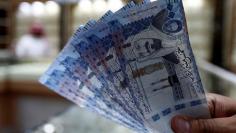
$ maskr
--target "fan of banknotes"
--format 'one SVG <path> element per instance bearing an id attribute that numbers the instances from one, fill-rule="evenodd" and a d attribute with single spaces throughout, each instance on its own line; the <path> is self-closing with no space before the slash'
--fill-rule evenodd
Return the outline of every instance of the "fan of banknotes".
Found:
<path id="1" fill-rule="evenodd" d="M 170 126 L 170 120 L 174 115 L 182 114 L 197 117 L 208 118 L 209 114 L 204 91 L 199 75 L 190 45 L 187 29 L 183 5 L 181 0 L 158 0 L 153 2 L 145 1 L 139 4 L 131 2 L 115 13 L 109 11 L 97 21 L 93 20 L 89 21 L 86 25 L 80 26 L 68 42 L 68 43 L 58 56 L 53 63 L 41 78 L 40 82 L 61 95 L 82 107 L 101 115 L 115 122 L 131 129 L 137 132 L 148 133 L 172 133 Z"/>

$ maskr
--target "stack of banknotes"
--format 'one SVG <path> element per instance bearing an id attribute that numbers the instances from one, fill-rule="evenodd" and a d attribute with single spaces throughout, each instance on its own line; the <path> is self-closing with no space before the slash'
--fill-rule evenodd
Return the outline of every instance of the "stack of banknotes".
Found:
<path id="1" fill-rule="evenodd" d="M 209 118 L 209 113 L 204 90 L 198 72 L 189 40 L 183 5 L 181 0 L 159 0 L 152 2 L 146 0 L 139 4 L 131 2 L 115 13 L 109 11 L 97 21 L 93 20 L 89 21 L 86 25 L 80 26 L 68 42 L 68 43 L 58 56 L 53 63 L 41 78 L 40 82 L 61 95 L 82 107 L 101 115 L 117 123 L 141 133 L 172 133 L 170 126 L 170 121 L 173 116 L 180 114 L 194 117 Z"/>

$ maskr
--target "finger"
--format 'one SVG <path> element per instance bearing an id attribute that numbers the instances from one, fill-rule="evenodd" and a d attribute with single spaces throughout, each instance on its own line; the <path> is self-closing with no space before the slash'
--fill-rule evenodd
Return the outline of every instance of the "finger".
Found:
<path id="1" fill-rule="evenodd" d="M 236 100 L 223 96 L 215 94 L 210 93 L 206 95 L 208 96 L 207 97 L 209 109 L 212 117 L 215 118 L 225 117 L 229 117 L 236 114 Z"/>
<path id="2" fill-rule="evenodd" d="M 171 126 L 174 132 L 177 133 L 235 133 L 236 131 L 236 125 L 235 127 L 236 121 L 236 117 L 229 117 L 223 118 L 209 119 L 203 120 L 205 119 L 193 119 L 189 117 L 183 116 L 177 116 L 173 118 L 171 122 Z"/>

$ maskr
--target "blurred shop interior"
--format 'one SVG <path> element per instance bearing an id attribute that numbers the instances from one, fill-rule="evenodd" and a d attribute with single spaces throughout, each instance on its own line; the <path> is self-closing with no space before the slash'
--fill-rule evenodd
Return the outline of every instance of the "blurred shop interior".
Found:
<path id="1" fill-rule="evenodd" d="M 125 128 L 110 124 L 108 121 L 93 114 L 77 107 L 72 103 L 61 97 L 38 83 L 38 79 L 43 73 L 66 43 L 75 30 L 81 25 L 85 25 L 87 21 L 92 19 L 96 20 L 102 16 L 106 11 L 110 10 L 114 12 L 124 6 L 130 0 L 27 0 L 1 0 L 0 3 L 0 132 L 8 133 L 15 132 L 26 132 L 26 131 L 43 133 L 64 132 L 70 133 L 77 132 L 85 133 L 100 132 L 105 133 L 111 131 L 119 133 L 124 132 L 132 132 Z M 205 89 L 209 92 L 215 92 L 236 98 L 236 7 L 236 0 L 183 0 L 185 9 L 191 43 L 197 62 Z M 142 0 L 135 0 L 136 4 Z"/>

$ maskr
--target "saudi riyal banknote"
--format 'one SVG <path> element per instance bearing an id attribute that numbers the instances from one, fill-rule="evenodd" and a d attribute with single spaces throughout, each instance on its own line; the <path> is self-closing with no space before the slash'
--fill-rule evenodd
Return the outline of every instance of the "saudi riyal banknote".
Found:
<path id="1" fill-rule="evenodd" d="M 141 4 L 136 5 L 132 2 L 117 12 L 115 13 L 109 12 L 97 21 L 91 21 L 84 27 L 78 29 L 56 60 L 45 74 L 40 81 L 47 86 L 70 100 L 110 119 L 118 123 L 126 126 L 138 132 L 171 133 L 170 120 L 174 115 L 181 114 L 197 117 L 208 118 L 209 114 L 204 91 L 198 72 L 192 51 L 190 45 L 182 1 L 180 0 L 158 0 L 151 3 L 146 1 Z"/>
<path id="2" fill-rule="evenodd" d="M 126 118 L 123 112 L 122 116 L 120 113 L 116 113 L 112 107 L 114 103 L 107 103 L 109 102 L 104 103 L 104 99 L 101 100 L 97 90 L 93 86 L 93 84 L 97 84 L 96 79 L 92 78 L 93 73 L 86 66 L 85 61 L 79 59 L 79 55 L 74 52 L 74 48 L 69 45 L 60 53 L 60 55 L 50 68 L 40 80 L 50 88 L 64 96 L 83 107 L 89 108 L 97 113 L 104 115 L 108 118 L 113 120 L 128 127 L 139 131 L 146 132 L 141 124 L 136 124 L 136 122 L 131 120 L 133 119 L 126 116 Z M 86 81 L 87 86 L 84 85 Z M 92 25 L 91 23 L 87 25 Z M 73 38 L 70 40 L 74 40 Z"/>
<path id="3" fill-rule="evenodd" d="M 77 79 L 79 78 L 83 78 L 83 80 L 86 80 L 86 77 L 87 76 L 91 78 L 92 72 L 86 71 L 90 69 L 86 68 L 87 69 L 83 71 L 82 68 L 86 67 L 86 65 L 84 61 L 80 60 L 78 54 L 73 54 L 74 52 L 73 48 L 71 48 L 68 44 L 68 46 L 67 48 L 66 46 L 60 54 L 58 59 L 56 59 L 60 61 L 60 66 L 56 65 L 56 63 L 53 64 L 51 68 L 54 69 L 53 74 L 54 75 L 49 74 L 50 77 L 56 79 L 56 80 L 63 76 L 64 80 L 71 80 L 70 82 L 73 82 L 72 86 L 73 84 L 75 86 L 79 89 L 72 88 L 68 86 L 68 82 L 69 81 L 65 81 L 67 82 L 66 86 L 67 86 L 66 88 L 64 83 L 63 87 L 64 85 L 64 91 L 67 90 L 78 97 L 79 97 L 77 93 L 78 93 L 78 89 L 83 91 L 89 94 L 94 94 L 99 97 L 98 95 L 99 91 L 97 90 L 93 91 L 93 93 L 90 92 L 91 88 L 90 87 L 90 91 L 88 88 L 89 87 L 84 85 L 84 81 L 82 82 Z M 78 37 L 79 34 L 81 34 L 81 31 L 85 31 L 94 24 L 94 21 L 90 21 L 84 28 L 79 28 L 79 29 L 76 33 L 72 38 L 70 42 L 73 43 L 74 39 L 76 43 L 75 37 Z M 108 103 L 109 101 L 105 103 L 110 107 L 107 109 L 114 112 L 112 105 L 114 105 L 114 103 Z M 128 117 L 124 115 L 124 111 L 121 116 L 124 118 L 121 120 L 129 118 L 129 120 L 133 119 Z M 122 9 L 130 8 L 133 4 L 134 3 L 131 3 L 126 6 Z M 112 12 L 108 12 L 107 14 L 103 16 L 101 20 L 110 15 L 111 13 Z M 59 67 L 63 67 L 64 70 L 59 71 L 56 69 L 53 68 L 57 68 Z M 95 98 L 94 96 L 90 96 L 89 98 L 98 102 Z M 143 131 L 139 128 L 144 127 L 141 125 L 137 125 L 139 126 L 138 128 L 136 127 L 139 131 Z M 72 95 L 68 95 L 66 96 L 70 98 L 74 96 Z M 41 80 L 41 82 L 43 82 L 47 81 L 44 77 L 44 80 Z M 131 121 L 131 125 L 135 124 L 135 122 L 133 121 Z M 85 75 L 81 75 L 85 72 L 87 73 Z M 49 88 L 56 88 L 55 85 L 52 87 Z M 67 76 L 68 78 L 68 76 L 72 79 L 65 78 Z M 74 98 L 74 102 L 79 102 L 75 100 Z M 80 93 L 78 94 L 84 93 L 80 91 Z M 72 73 L 76 73 L 74 74 L 72 76 Z M 61 93 L 65 93 L 63 92 L 58 92 Z M 95 80 L 92 79 L 94 82 Z M 65 73 L 64 74 L 64 75 L 61 74 Z M 87 80 L 91 80 L 89 79 L 87 79 Z M 62 81 L 63 80 L 59 81 L 62 82 Z M 106 108 L 105 111 L 107 111 Z M 108 112 L 107 115 L 109 114 Z"/>
<path id="4" fill-rule="evenodd" d="M 75 64 L 71 64 L 72 62 L 72 61 L 78 65 L 80 65 L 79 64 L 79 60 L 77 60 L 76 61 L 76 56 L 74 55 L 75 56 L 73 59 L 71 56 L 65 57 L 64 55 L 66 54 L 63 52 L 60 54 L 64 56 L 60 56 L 59 60 L 60 58 L 61 60 L 60 59 L 61 63 L 61 64 L 65 64 L 64 67 L 65 65 L 68 71 L 68 69 L 70 66 L 74 66 L 70 68 L 73 68 L 69 70 L 72 71 L 73 71 L 73 72 L 78 74 L 78 71 L 74 71 L 77 70 L 74 68 L 77 68 L 80 72 L 80 74 L 76 76 L 74 75 L 72 76 L 76 77 L 81 76 L 81 68 L 78 68 L 78 66 L 77 67 L 73 65 Z M 69 50 L 66 52 L 69 53 L 68 55 L 72 55 L 70 54 L 73 53 L 73 50 L 70 48 L 65 48 L 63 51 Z M 126 9 L 126 7 L 130 8 L 133 4 L 131 3 L 125 7 L 123 8 Z M 124 116 L 126 112 L 122 112 L 121 111 L 122 109 L 122 108 L 117 111 L 120 111 L 121 113 L 122 115 L 123 116 Z M 113 103 L 109 105 L 109 108 L 112 110 L 113 109 L 111 105 L 113 104 L 114 106 L 114 102 Z M 99 91 L 93 90 L 94 93 L 97 94 L 99 93 Z M 118 101 L 119 105 L 120 106 L 122 107 L 122 103 L 121 104 L 122 99 L 119 103 Z M 108 101 L 107 100 L 110 97 L 106 97 L 106 99 L 105 99 L 107 102 L 106 103 L 110 102 Z M 112 97 L 113 101 L 117 100 L 114 98 L 113 98 Z M 78 33 L 77 35 L 74 35 L 78 37 Z M 127 112 L 130 110 L 126 110 Z M 130 116 L 126 116 L 124 117 L 128 117 Z M 84 64 L 81 65 L 84 66 Z M 90 77 L 92 77 L 92 76 L 88 76 Z M 128 118 L 131 119 L 133 118 Z M 86 27 L 85 29 L 87 29 Z M 74 58 L 74 62 L 73 60 Z M 77 61 L 77 63 L 75 62 Z M 88 75 L 89 75 L 88 73 L 87 77 Z M 125 105 L 124 103 L 123 105 Z M 132 123 L 134 123 L 133 121 Z M 68 52 L 69 51 L 71 52 Z M 69 67 L 68 66 L 69 64 Z"/>

